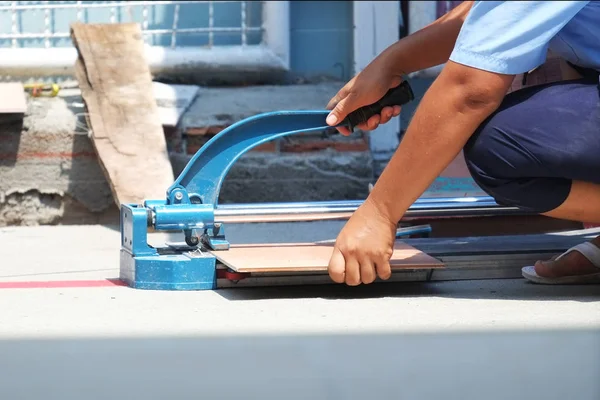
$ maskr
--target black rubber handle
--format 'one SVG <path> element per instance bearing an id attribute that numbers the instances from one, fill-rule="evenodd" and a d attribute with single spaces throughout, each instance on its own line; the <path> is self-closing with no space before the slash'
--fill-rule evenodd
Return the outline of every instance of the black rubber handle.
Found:
<path id="1" fill-rule="evenodd" d="M 355 126 L 359 125 L 368 121 L 369 118 L 376 114 L 380 114 L 383 108 L 397 105 L 401 106 L 413 100 L 414 98 L 414 94 L 407 80 L 405 80 L 398 86 L 391 89 L 377 102 L 360 108 L 352 112 L 346 117 L 346 121 L 349 125 L 350 131 L 352 132 Z"/>

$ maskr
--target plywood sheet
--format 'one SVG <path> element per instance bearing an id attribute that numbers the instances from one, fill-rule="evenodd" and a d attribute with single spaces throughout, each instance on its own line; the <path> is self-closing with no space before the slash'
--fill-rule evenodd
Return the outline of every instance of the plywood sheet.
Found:
<path id="1" fill-rule="evenodd" d="M 326 271 L 333 249 L 334 243 L 295 243 L 291 244 L 267 244 L 245 245 L 233 245 L 229 250 L 212 252 L 220 262 L 235 271 L 243 273 L 306 272 L 319 272 Z M 422 269 L 443 268 L 444 264 L 440 261 L 413 247 L 402 242 L 397 242 L 390 262 L 392 269 Z"/>
<path id="2" fill-rule="evenodd" d="M 117 24 L 90 24 L 74 23 L 71 28 L 71 36 L 78 53 L 75 71 L 87 109 L 88 122 L 92 132 L 92 139 L 117 204 L 128 203 L 139 203 L 148 198 L 163 198 L 165 191 L 174 181 L 173 171 L 168 155 L 166 141 L 154 94 L 152 79 L 145 53 L 141 30 L 137 23 Z"/>

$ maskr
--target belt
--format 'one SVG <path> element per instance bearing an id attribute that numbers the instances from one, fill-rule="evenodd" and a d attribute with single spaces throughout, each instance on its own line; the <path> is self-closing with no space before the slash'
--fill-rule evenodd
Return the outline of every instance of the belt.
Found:
<path id="1" fill-rule="evenodd" d="M 582 74 L 583 79 L 590 80 L 596 82 L 600 81 L 600 71 L 590 68 L 583 67 L 579 66 L 567 61 L 567 64 L 577 71 L 581 76 Z"/>

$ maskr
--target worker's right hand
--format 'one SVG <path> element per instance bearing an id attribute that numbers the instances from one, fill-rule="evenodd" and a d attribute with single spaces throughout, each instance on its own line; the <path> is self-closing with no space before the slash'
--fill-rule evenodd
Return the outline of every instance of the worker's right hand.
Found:
<path id="1" fill-rule="evenodd" d="M 329 102 L 326 108 L 332 110 L 327 118 L 327 124 L 331 126 L 335 126 L 343 120 L 347 115 L 361 107 L 372 104 L 378 101 L 391 89 L 399 85 L 402 81 L 401 77 L 391 74 L 383 59 L 376 59 L 346 84 Z M 379 115 L 372 116 L 365 124 L 361 124 L 356 127 L 362 130 L 369 131 L 376 129 L 380 124 L 384 124 L 400 114 L 401 106 L 395 106 L 393 107 L 384 107 Z M 349 136 L 350 132 L 348 128 L 341 126 L 337 128 L 339 132 Z"/>

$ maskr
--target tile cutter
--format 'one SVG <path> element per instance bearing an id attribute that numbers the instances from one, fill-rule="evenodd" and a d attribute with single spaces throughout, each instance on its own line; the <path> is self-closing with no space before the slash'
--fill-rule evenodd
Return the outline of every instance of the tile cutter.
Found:
<path id="1" fill-rule="evenodd" d="M 145 200 L 142 204 L 122 204 L 120 212 L 121 248 L 120 253 L 120 279 L 132 288 L 158 290 L 212 290 L 232 282 L 249 281 L 245 276 L 223 266 L 213 253 L 228 250 L 230 246 L 225 233 L 225 223 L 267 222 L 272 221 L 309 221 L 348 218 L 360 205 L 362 201 L 345 201 L 217 205 L 222 183 L 232 165 L 249 150 L 271 140 L 294 134 L 323 131 L 330 128 L 325 121 L 329 110 L 310 111 L 282 111 L 259 114 L 236 123 L 217 134 L 194 155 L 172 185 L 166 191 L 166 199 Z M 499 206 L 490 196 L 469 198 L 419 198 L 408 210 L 405 218 L 426 217 L 447 217 L 507 214 L 519 214 L 515 208 Z M 397 87 L 392 89 L 379 101 L 351 113 L 340 125 L 347 126 L 351 131 L 387 106 L 403 105 L 415 98 L 407 80 Z M 148 231 L 183 232 L 185 243 L 167 243 L 159 247 L 148 244 Z M 424 226 L 400 229 L 397 235 L 427 234 L 430 228 Z"/>

